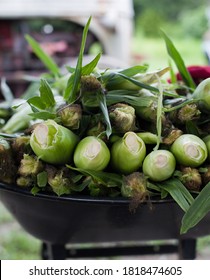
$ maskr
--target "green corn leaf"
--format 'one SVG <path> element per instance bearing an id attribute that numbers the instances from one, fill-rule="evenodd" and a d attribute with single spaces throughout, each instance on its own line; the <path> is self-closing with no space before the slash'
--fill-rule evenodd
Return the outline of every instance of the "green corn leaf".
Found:
<path id="1" fill-rule="evenodd" d="M 38 187 L 42 187 L 41 188 L 46 186 L 48 181 L 48 176 L 46 171 L 44 171 L 37 174 L 37 183 Z"/>
<path id="2" fill-rule="evenodd" d="M 173 43 L 167 35 L 162 31 L 161 31 L 163 38 L 164 38 L 168 54 L 173 60 L 176 65 L 181 76 L 186 85 L 192 89 L 195 89 L 196 86 L 189 72 L 186 67 L 184 62 L 180 54 L 176 48 L 175 47 Z"/>
<path id="3" fill-rule="evenodd" d="M 87 169 L 76 168 L 69 165 L 67 165 L 67 167 L 84 175 L 85 176 L 89 176 L 94 180 L 97 182 L 102 184 L 108 187 L 120 187 L 122 184 L 122 176 L 118 174 L 101 171 L 85 170 Z"/>
<path id="4" fill-rule="evenodd" d="M 156 93 L 160 90 L 156 87 L 150 85 L 150 83 L 157 82 L 160 77 L 164 74 L 169 71 L 169 67 L 163 69 L 162 70 L 151 73 L 147 73 L 140 78 L 141 77 L 136 78 L 127 76 L 123 72 L 113 72 L 109 74 L 110 76 L 110 81 L 104 82 L 104 78 L 102 83 L 106 84 L 106 88 L 110 91 L 109 92 L 120 91 L 122 92 L 128 90 L 126 91 L 132 94 L 130 95 L 138 94 L 138 89 L 134 89 L 136 90 L 125 88 L 123 81 L 127 80 L 135 85 L 140 89 L 144 88 Z M 180 95 L 165 91 L 163 91 L 164 96 L 174 97 L 175 98 L 180 97 L 178 96 Z M 123 88 L 119 89 L 121 85 L 122 87 Z M 102 78 L 105 76 L 101 76 Z"/>
<path id="5" fill-rule="evenodd" d="M 92 73 L 96 67 L 101 57 L 101 54 L 98 54 L 91 62 L 82 67 L 82 75 L 88 75 Z"/>
<path id="6" fill-rule="evenodd" d="M 41 110 L 53 108 L 56 103 L 54 97 L 54 96 L 50 87 L 46 80 L 41 80 L 40 83 L 40 96 L 34 96 L 32 97 L 27 99 L 28 104 L 36 108 Z"/>
<path id="7" fill-rule="evenodd" d="M 187 100 L 182 99 L 184 100 L 179 104 L 171 107 L 172 108 L 167 109 L 167 108 L 163 110 L 166 112 L 170 112 L 181 108 L 188 104 L 192 104 L 195 103 L 195 100 L 191 99 L 185 99 Z M 171 103 L 169 101 L 168 104 L 171 104 L 173 103 L 173 102 L 171 99 Z M 181 99 L 180 100 L 181 102 Z"/>
<path id="8" fill-rule="evenodd" d="M 73 174 L 75 175 L 71 175 L 71 179 L 74 184 L 78 183 L 83 177 L 83 175 L 81 174 Z"/>
<path id="9" fill-rule="evenodd" d="M 52 119 L 56 119 L 57 117 L 57 115 L 53 113 L 46 111 L 37 111 L 39 112 L 30 113 L 29 115 L 36 119 L 41 119 L 45 120 Z"/>
<path id="10" fill-rule="evenodd" d="M 81 120 L 80 125 L 78 132 L 78 136 L 81 138 L 83 137 L 90 123 L 91 119 L 91 115 L 83 115 Z"/>
<path id="11" fill-rule="evenodd" d="M 42 48 L 38 42 L 29 35 L 25 35 L 25 38 L 31 47 L 33 51 L 40 60 L 46 67 L 54 76 L 60 76 L 60 70 L 56 63 L 55 62 Z"/>
<path id="12" fill-rule="evenodd" d="M 39 93 L 40 81 L 36 82 L 31 82 L 30 84 L 21 96 L 22 98 L 26 100 L 30 98 L 38 95 Z"/>
<path id="13" fill-rule="evenodd" d="M 127 80 L 139 87 L 139 89 L 142 88 L 144 88 L 154 92 L 159 92 L 158 88 L 152 86 L 148 84 L 143 83 L 133 78 L 127 76 L 121 73 L 117 73 L 115 74 L 125 79 L 126 80 Z"/>
<path id="14" fill-rule="evenodd" d="M 46 108 L 45 104 L 40 97 L 41 96 L 36 96 L 29 98 L 27 101 L 28 103 L 31 107 L 33 111 L 37 111 L 38 109 L 40 110 L 44 110 Z"/>
<path id="15" fill-rule="evenodd" d="M 101 90 L 96 93 L 96 97 L 99 104 L 99 106 L 103 114 L 106 125 L 106 135 L 109 140 L 109 137 L 112 133 L 112 128 L 110 120 L 108 111 L 106 101 L 105 93 Z"/>
<path id="16" fill-rule="evenodd" d="M 158 86 L 159 90 L 157 106 L 157 114 L 156 123 L 157 137 L 157 143 L 154 149 L 154 150 L 158 150 L 159 146 L 161 142 L 162 128 L 162 123 L 163 107 L 163 91 L 161 83 L 159 79 L 158 80 Z"/>
<path id="17" fill-rule="evenodd" d="M 156 192 L 161 192 L 161 188 L 155 184 L 150 182 L 147 182 L 147 188 L 153 190 L 158 191 Z"/>
<path id="18" fill-rule="evenodd" d="M 74 95 L 76 99 L 76 93 L 79 87 L 79 80 L 81 79 L 77 79 L 77 87 L 76 91 L 75 88 L 73 93 L 73 87 L 76 88 L 75 85 L 76 84 L 75 81 L 76 77 L 75 79 L 75 74 L 77 72 L 72 73 L 68 80 L 66 90 L 65 88 L 64 96 L 63 94 L 64 99 L 70 103 L 71 103 L 71 96 L 73 96 Z M 75 100 L 72 101 L 72 102 L 73 103 Z"/>
<path id="19" fill-rule="evenodd" d="M 107 70 L 101 77 L 103 81 L 107 86 L 107 87 L 111 88 L 116 85 L 117 85 L 123 81 L 123 78 L 119 76 L 116 75 L 116 72 L 113 72 L 113 70 Z M 117 73 L 120 73 L 128 77 L 132 77 L 140 73 L 144 73 L 147 71 L 148 67 L 147 65 L 137 65 L 121 70 L 117 71 Z"/>
<path id="20" fill-rule="evenodd" d="M 43 103 L 45 104 L 46 108 L 48 108 L 52 107 L 56 104 L 53 93 L 50 86 L 46 80 L 42 79 L 41 78 L 40 85 L 40 97 Z"/>
<path id="21" fill-rule="evenodd" d="M 41 191 L 41 188 L 37 187 L 39 186 L 34 186 L 33 188 L 32 186 L 31 193 L 31 194 L 35 196 L 36 195 Z"/>
<path id="22" fill-rule="evenodd" d="M 182 234 L 186 233 L 189 229 L 195 226 L 207 215 L 210 210 L 210 181 L 201 191 L 197 197 L 195 199 L 188 210 L 183 217 L 182 220 L 181 231 L 180 229 L 181 234 Z"/>
<path id="23" fill-rule="evenodd" d="M 121 77 L 118 77 L 114 74 L 119 73 L 123 73 L 121 74 L 125 75 L 129 77 L 132 77 L 140 73 L 145 73 L 148 69 L 148 65 L 137 65 L 124 69 L 121 70 L 121 69 L 114 71 L 113 69 L 109 70 L 109 69 L 102 74 L 101 78 L 103 78 L 103 81 L 105 82 L 109 82 L 118 83 L 121 79 L 122 81 Z"/>
<path id="24" fill-rule="evenodd" d="M 29 105 L 30 105 L 33 112 L 33 113 L 29 114 L 34 118 L 39 119 L 43 119 L 45 120 L 50 119 L 54 119 L 56 118 L 56 114 L 54 112 L 54 107 L 56 103 L 53 93 L 50 86 L 46 80 L 42 79 L 41 78 L 40 85 L 40 89 L 39 87 L 40 92 L 40 96 L 34 96 L 28 99 L 27 101 Z"/>
<path id="25" fill-rule="evenodd" d="M 75 68 L 68 65 L 65 66 L 65 67 L 70 74 L 71 72 L 71 74 L 75 72 Z"/>
<path id="26" fill-rule="evenodd" d="M 168 192 L 166 190 L 162 189 L 161 192 L 161 199 L 165 199 L 168 195 Z"/>
<path id="27" fill-rule="evenodd" d="M 9 107 L 12 102 L 14 98 L 14 96 L 10 88 L 6 82 L 6 80 L 3 76 L 1 79 L 1 83 L 0 86 L 1 92 L 6 102 L 7 101 L 8 103 L 8 105 Z"/>
<path id="28" fill-rule="evenodd" d="M 159 183 L 158 186 L 168 192 L 171 196 L 184 212 L 187 212 L 194 200 L 194 199 L 190 193 L 182 183 L 177 179 L 171 179 L 164 182 L 163 181 L 160 185 Z"/>
<path id="29" fill-rule="evenodd" d="M 186 133 L 191 134 L 193 134 L 201 138 L 201 135 L 198 127 L 194 121 L 187 121 L 186 124 Z"/>
<path id="30" fill-rule="evenodd" d="M 153 96 L 146 97 L 136 96 L 121 94 L 121 91 L 117 92 L 118 91 L 111 91 L 106 94 L 107 105 L 111 105 L 118 102 L 124 102 L 136 107 L 148 107 L 152 104 L 154 100 L 158 100 L 156 96 L 153 97 Z M 126 93 L 129 94 L 129 92 Z"/>
<path id="31" fill-rule="evenodd" d="M 91 74 L 96 67 L 98 63 L 99 59 L 100 61 L 101 54 L 98 54 L 91 62 L 82 67 L 81 74 L 82 75 L 87 75 Z M 71 73 L 72 73 L 68 81 L 66 90 L 64 96 L 64 98 L 68 98 L 68 91 L 70 92 L 72 90 L 75 77 L 75 68 L 72 68 L 67 66 L 68 71 Z M 79 84 L 78 82 L 78 86 L 79 88 Z"/>
<path id="32" fill-rule="evenodd" d="M 16 138 L 24 135 L 25 134 L 21 132 L 15 133 L 10 133 L 12 134 L 8 133 L 4 133 L 0 132 L 0 137 L 7 138 Z"/>
<path id="33" fill-rule="evenodd" d="M 109 95 L 114 97 L 115 96 L 121 96 L 123 98 L 122 96 L 128 95 L 129 96 L 139 97 L 139 92 L 135 90 L 119 89 L 115 89 L 117 90 L 113 90 L 107 91 L 107 94 L 105 95 Z"/>
<path id="34" fill-rule="evenodd" d="M 148 70 L 148 65 L 136 65 L 122 70 L 119 72 L 127 76 L 131 76 L 130 77 L 137 75 L 135 74 L 144 73 Z"/>
<path id="35" fill-rule="evenodd" d="M 171 83 L 174 84 L 178 83 L 177 82 L 176 74 L 175 73 L 172 66 L 171 60 L 169 59 L 170 74 Z"/>
<path id="36" fill-rule="evenodd" d="M 90 17 L 84 28 L 82 38 L 81 46 L 79 54 L 75 71 L 70 77 L 67 83 L 67 86 L 64 93 L 64 98 L 68 103 L 72 103 L 76 101 L 77 99 L 77 94 L 79 87 L 81 77 L 82 73 L 82 65 L 83 57 L 85 46 L 87 35 L 89 27 L 91 21 L 91 17 Z"/>
<path id="37" fill-rule="evenodd" d="M 145 88 L 145 84 L 148 85 L 156 83 L 159 76 L 159 78 L 161 77 L 171 69 L 168 67 L 162 69 L 157 71 L 144 73 L 142 75 L 141 71 L 135 71 L 141 66 L 136 66 L 136 68 L 134 67 L 120 71 L 113 71 L 107 76 L 106 87 L 111 90 L 121 86 L 123 88 L 128 86 L 123 83 L 126 75 L 127 78 L 132 78 L 134 81 L 129 80 L 134 84 L 141 88 L 141 87 Z M 135 83 L 136 80 L 138 82 L 142 84 L 139 84 Z"/>
<path id="38" fill-rule="evenodd" d="M 71 188 L 72 191 L 77 192 L 81 192 L 90 184 L 91 180 L 92 180 L 90 176 L 86 177 L 84 174 L 78 173 L 80 174 L 76 173 L 72 173 L 74 174 L 71 174 L 71 179 L 72 183 L 70 188 Z"/>
<path id="39" fill-rule="evenodd" d="M 75 192 L 82 192 L 90 183 L 91 182 L 91 178 L 86 178 L 82 183 L 72 184 L 71 186 L 71 190 Z"/>

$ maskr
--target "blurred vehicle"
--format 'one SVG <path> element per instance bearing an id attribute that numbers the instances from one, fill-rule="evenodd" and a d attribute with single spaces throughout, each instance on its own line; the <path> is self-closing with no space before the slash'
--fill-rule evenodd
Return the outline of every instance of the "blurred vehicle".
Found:
<path id="1" fill-rule="evenodd" d="M 133 5 L 132 0 L 123 0 L 119 1 L 115 0 L 79 0 L 75 1 L 71 0 L 62 0 L 58 1 L 52 0 L 0 0 L 0 77 L 4 75 L 11 86 L 20 87 L 19 91 L 22 90 L 20 80 L 20 76 L 24 73 L 34 73 L 43 72 L 44 66 L 33 53 L 29 47 L 24 37 L 25 34 L 29 34 L 40 43 L 43 49 L 52 56 L 59 66 L 61 66 L 75 58 L 79 52 L 83 28 L 89 16 L 93 16 L 87 39 L 85 51 L 86 56 L 96 49 L 100 49 L 106 58 L 104 62 L 115 64 L 124 65 L 129 64 L 131 52 L 130 46 L 133 27 Z"/>

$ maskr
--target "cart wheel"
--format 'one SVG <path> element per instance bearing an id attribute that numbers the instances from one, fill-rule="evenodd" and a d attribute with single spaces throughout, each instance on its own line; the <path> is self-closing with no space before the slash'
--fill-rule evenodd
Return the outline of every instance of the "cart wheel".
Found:
<path id="1" fill-rule="evenodd" d="M 46 243 L 43 242 L 41 250 L 41 256 L 43 260 L 62 260 L 66 259 L 67 255 L 67 251 L 65 247 L 65 245 L 56 244 Z"/>
<path id="2" fill-rule="evenodd" d="M 179 259 L 184 260 L 192 260 L 196 258 L 196 239 L 192 239 L 194 238 L 190 239 L 181 239 L 179 242 Z"/>
<path id="3" fill-rule="evenodd" d="M 46 243 L 42 243 L 41 252 L 41 258 L 44 260 L 48 260 L 49 258 L 48 254 L 47 245 Z"/>

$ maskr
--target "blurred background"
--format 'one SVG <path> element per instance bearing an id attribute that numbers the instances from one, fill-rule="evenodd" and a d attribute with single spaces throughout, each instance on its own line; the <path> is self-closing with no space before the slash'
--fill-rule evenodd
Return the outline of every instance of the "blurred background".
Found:
<path id="1" fill-rule="evenodd" d="M 21 94 L 25 88 L 26 82 L 20 82 L 24 74 L 38 74 L 43 71 L 43 65 L 32 52 L 24 38 L 24 34 L 29 34 L 37 40 L 46 52 L 50 54 L 60 66 L 75 63 L 75 59 L 79 51 L 83 27 L 91 14 L 92 20 L 85 50 L 87 57 L 102 51 L 104 56 L 101 60 L 101 66 L 114 66 L 123 67 L 127 65 L 148 63 L 151 70 L 167 66 L 168 61 L 164 43 L 160 35 L 160 29 L 164 30 L 174 43 L 187 65 L 204 65 L 209 63 L 210 51 L 210 9 L 208 0 L 184 0 L 177 0 L 175 4 L 168 0 L 155 1 L 139 0 L 92 0 L 88 2 L 84 0 L 75 1 L 71 0 L 62 0 L 58 2 L 54 0 L 0 0 L 0 75 L 5 76 L 11 87 L 15 89 L 15 94 Z"/>
<path id="2" fill-rule="evenodd" d="M 186 65 L 208 65 L 210 61 L 210 4 L 208 0 L 178 0 L 174 1 L 168 0 L 155 1 L 141 0 L 58 0 L 0 0 L 0 76 L 5 78 L 15 96 L 22 94 L 27 89 L 28 83 L 25 77 L 29 75 L 38 75 L 45 70 L 43 65 L 32 52 L 24 38 L 25 34 L 29 34 L 39 42 L 45 51 L 53 57 L 60 67 L 67 65 L 74 65 L 79 51 L 83 27 L 90 15 L 92 19 L 85 49 L 85 54 L 87 59 L 99 52 L 104 53 L 100 63 L 102 67 L 125 67 L 130 65 L 147 63 L 151 71 L 168 65 L 168 58 L 163 39 L 160 35 L 160 29 L 164 30 L 174 43 L 184 60 Z M 40 259 L 41 242 L 22 230 L 2 204 L 0 204 L 0 259 Z M 210 237 L 198 239 L 198 258 L 210 259 Z"/>

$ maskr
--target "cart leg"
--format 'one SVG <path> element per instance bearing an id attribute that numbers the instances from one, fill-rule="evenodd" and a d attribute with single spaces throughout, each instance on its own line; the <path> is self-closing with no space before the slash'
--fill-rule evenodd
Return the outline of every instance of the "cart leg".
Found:
<path id="1" fill-rule="evenodd" d="M 181 239 L 179 242 L 179 259 L 186 260 L 192 260 L 196 258 L 196 239 L 192 239 L 194 238 L 190 239 Z"/>
<path id="2" fill-rule="evenodd" d="M 42 244 L 42 248 L 41 255 L 43 260 L 65 260 L 67 256 L 67 252 L 64 244 L 56 244 L 48 243 L 44 243 Z"/>

